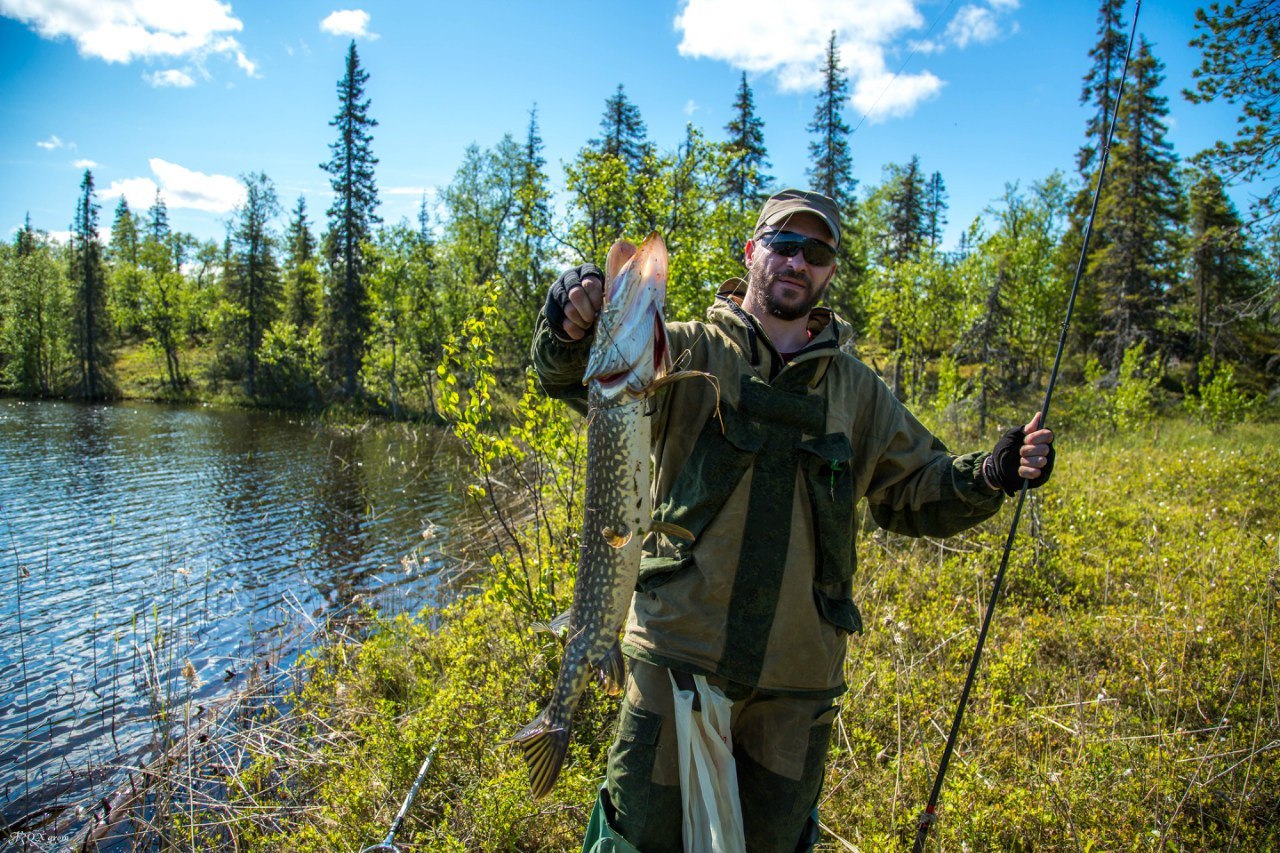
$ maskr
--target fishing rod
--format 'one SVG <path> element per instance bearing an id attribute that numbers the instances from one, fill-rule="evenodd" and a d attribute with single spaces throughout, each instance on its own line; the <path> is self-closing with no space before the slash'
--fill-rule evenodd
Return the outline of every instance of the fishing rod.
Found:
<path id="1" fill-rule="evenodd" d="M 413 802 L 424 779 L 428 772 L 436 756 L 439 739 L 437 737 L 421 765 L 412 787 L 403 802 L 389 829 L 387 836 L 379 843 L 363 848 L 359 853 L 399 853 L 399 849 L 394 843 L 396 835 L 402 822 Z"/>
<path id="2" fill-rule="evenodd" d="M 952 724 L 938 768 L 928 803 L 919 820 L 913 853 L 923 853 L 930 827 L 937 819 L 936 809 L 946 773 L 954 748 L 1003 582 L 1024 503 L 1029 489 L 1029 481 L 1024 479 L 1021 485 L 999 568 L 994 580 L 991 593 Z M 1117 120 L 1142 0 L 1137 0 L 1123 68 L 1108 132 L 1103 145 L 1101 162 L 1081 250 L 1072 285 L 1051 374 L 1041 408 L 1039 428 L 1046 427 L 1052 394 L 1058 377 L 1071 319 L 1086 258 Z"/>

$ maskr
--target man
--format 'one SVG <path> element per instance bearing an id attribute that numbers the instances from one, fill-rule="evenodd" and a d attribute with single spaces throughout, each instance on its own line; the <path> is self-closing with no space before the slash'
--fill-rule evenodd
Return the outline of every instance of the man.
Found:
<path id="1" fill-rule="evenodd" d="M 1036 428 L 1039 418 L 1004 435 L 992 454 L 954 456 L 909 413 L 870 369 L 840 348 L 852 331 L 819 302 L 834 280 L 842 228 L 837 205 L 824 195 L 788 188 L 766 200 L 745 251 L 748 278 L 723 284 L 704 321 L 668 324 L 671 353 L 684 367 L 713 374 L 718 385 L 695 379 L 670 384 L 653 400 L 654 516 L 695 534 L 693 543 L 650 534 L 623 642 L 631 669 L 593 829 L 647 853 L 681 850 L 681 808 L 671 680 L 684 688 L 700 674 L 734 701 L 732 735 L 748 849 L 788 853 L 808 849 L 818 838 L 813 818 L 843 679 L 846 639 L 863 626 L 851 593 L 855 561 L 855 505 L 865 496 L 879 526 L 912 536 L 949 536 L 989 518 L 1026 478 L 1035 487 L 1049 478 L 1052 432 Z M 535 336 L 532 355 L 543 388 L 554 397 L 583 399 L 582 378 L 604 281 L 594 264 L 566 272 L 552 288 Z"/>

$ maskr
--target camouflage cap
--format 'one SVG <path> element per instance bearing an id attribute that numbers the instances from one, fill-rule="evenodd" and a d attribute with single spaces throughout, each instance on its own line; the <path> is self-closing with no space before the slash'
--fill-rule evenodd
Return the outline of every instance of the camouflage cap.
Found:
<path id="1" fill-rule="evenodd" d="M 841 236 L 841 221 L 838 207 L 832 199 L 822 194 L 793 188 L 787 188 L 773 195 L 762 206 L 755 228 L 756 235 L 766 228 L 783 226 L 790 217 L 798 213 L 810 213 L 820 218 L 826 225 L 832 236 L 834 245 L 838 248 Z"/>

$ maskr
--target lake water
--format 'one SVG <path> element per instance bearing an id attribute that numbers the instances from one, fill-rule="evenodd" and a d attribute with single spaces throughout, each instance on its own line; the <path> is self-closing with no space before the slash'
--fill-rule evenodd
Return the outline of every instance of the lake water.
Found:
<path id="1" fill-rule="evenodd" d="M 318 623 L 367 600 L 384 611 L 415 611 L 435 595 L 449 527 L 459 514 L 458 461 L 437 428 L 389 424 L 347 429 L 280 414 L 133 404 L 89 405 L 0 399 L 0 784 L 6 822 L 41 809 L 99 798 L 111 789 L 123 766 L 141 764 L 152 751 L 155 684 L 196 706 L 235 692 L 255 670 L 288 663 Z M 178 675 L 189 660 L 196 673 L 193 681 Z"/>

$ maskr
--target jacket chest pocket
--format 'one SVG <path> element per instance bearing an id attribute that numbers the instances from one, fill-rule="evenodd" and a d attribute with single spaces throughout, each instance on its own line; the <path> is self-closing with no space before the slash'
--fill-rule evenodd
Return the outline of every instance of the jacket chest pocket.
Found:
<path id="1" fill-rule="evenodd" d="M 801 453 L 801 468 L 813 515 L 815 547 L 815 583 L 821 587 L 847 582 L 852 577 L 856 565 L 855 544 L 855 499 L 852 469 L 853 451 L 845 434 L 835 433 L 801 441 L 797 446 Z"/>

